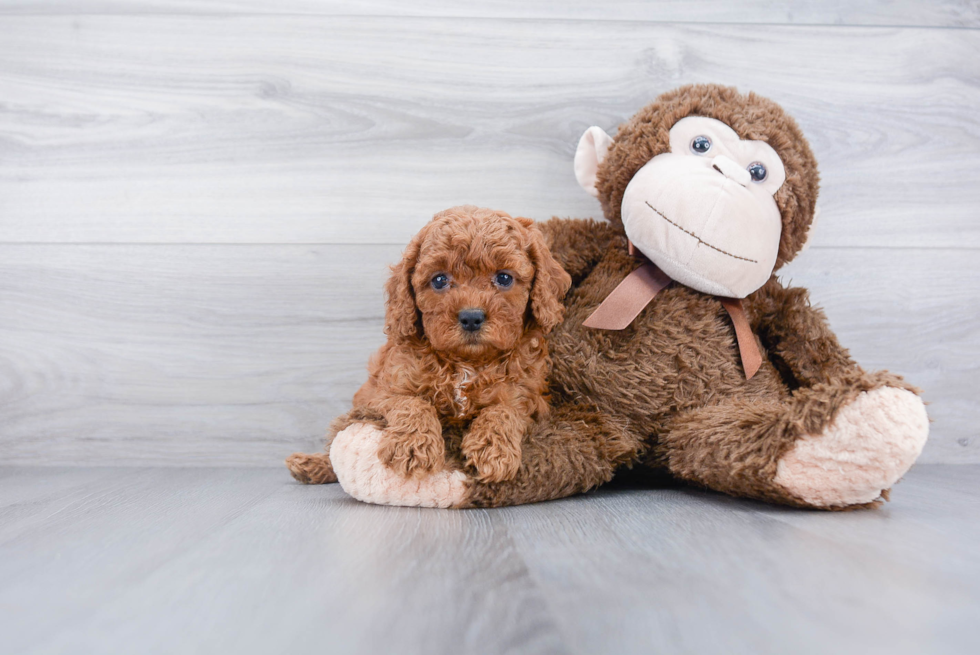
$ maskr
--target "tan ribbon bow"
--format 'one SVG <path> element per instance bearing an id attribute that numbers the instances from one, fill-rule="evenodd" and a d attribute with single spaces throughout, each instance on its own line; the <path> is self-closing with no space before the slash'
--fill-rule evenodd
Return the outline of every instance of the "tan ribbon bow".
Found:
<path id="1" fill-rule="evenodd" d="M 647 260 L 638 268 L 628 275 L 584 322 L 584 326 L 595 329 L 614 330 L 625 329 L 647 305 L 651 302 L 660 291 L 674 281 L 651 262 Z M 746 379 L 751 379 L 761 366 L 762 357 L 739 298 L 718 298 L 728 313 L 734 325 L 738 347 Z M 636 254 L 631 242 L 630 254 Z"/>

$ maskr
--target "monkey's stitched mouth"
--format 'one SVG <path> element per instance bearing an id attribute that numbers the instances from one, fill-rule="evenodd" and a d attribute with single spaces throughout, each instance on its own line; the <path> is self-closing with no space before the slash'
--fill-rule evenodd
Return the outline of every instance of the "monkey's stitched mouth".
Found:
<path id="1" fill-rule="evenodd" d="M 705 241 L 697 235 L 674 222 L 667 217 L 648 202 L 644 201 L 649 208 L 671 225 L 697 240 L 699 244 L 702 244 L 722 254 L 726 255 L 735 259 L 752 263 L 758 263 L 758 261 L 729 253 Z"/>

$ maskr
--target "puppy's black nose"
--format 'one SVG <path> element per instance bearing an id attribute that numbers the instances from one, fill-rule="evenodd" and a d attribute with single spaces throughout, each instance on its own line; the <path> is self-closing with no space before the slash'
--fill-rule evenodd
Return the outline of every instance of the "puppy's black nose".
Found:
<path id="1" fill-rule="evenodd" d="M 467 331 L 474 332 L 480 330 L 486 318 L 484 310 L 478 309 L 464 309 L 458 312 L 458 320 L 462 328 Z"/>

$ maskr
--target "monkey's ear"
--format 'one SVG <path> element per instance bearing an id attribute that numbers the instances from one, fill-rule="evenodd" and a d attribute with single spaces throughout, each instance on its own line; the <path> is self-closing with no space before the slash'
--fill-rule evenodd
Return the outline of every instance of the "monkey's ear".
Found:
<path id="1" fill-rule="evenodd" d="M 598 191 L 595 186 L 599 166 L 605 158 L 613 139 L 601 127 L 594 126 L 587 129 L 580 139 L 574 158 L 574 171 L 578 182 L 592 197 L 598 197 Z"/>
<path id="2" fill-rule="evenodd" d="M 421 231 L 408 245 L 400 262 L 392 267 L 390 277 L 385 286 L 386 298 L 385 332 L 391 338 L 407 338 L 421 335 L 420 316 L 416 306 L 414 290 L 412 284 L 412 278 L 418 260 L 422 238 Z"/>

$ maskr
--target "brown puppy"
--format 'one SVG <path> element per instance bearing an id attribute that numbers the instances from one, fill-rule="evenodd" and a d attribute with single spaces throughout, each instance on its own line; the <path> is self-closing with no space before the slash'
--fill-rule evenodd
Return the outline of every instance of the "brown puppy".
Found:
<path id="1" fill-rule="evenodd" d="M 385 465 L 406 476 L 419 476 L 441 467 L 445 460 L 444 425 L 463 429 L 461 453 L 480 481 L 498 482 L 514 478 L 521 464 L 521 443 L 533 422 L 549 412 L 544 396 L 549 363 L 545 335 L 562 321 L 564 296 L 571 283 L 569 275 L 555 262 L 533 220 L 466 205 L 441 212 L 412 239 L 386 285 L 386 344 L 370 359 L 368 380 L 354 396 L 354 410 L 333 423 L 333 435 L 354 422 L 372 419 L 385 427 L 378 456 Z M 296 480 L 309 484 L 336 481 L 327 454 L 309 455 L 295 454 L 286 461 Z"/>

